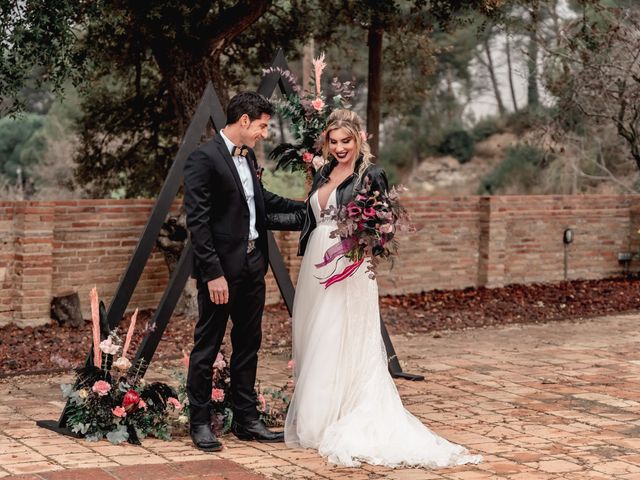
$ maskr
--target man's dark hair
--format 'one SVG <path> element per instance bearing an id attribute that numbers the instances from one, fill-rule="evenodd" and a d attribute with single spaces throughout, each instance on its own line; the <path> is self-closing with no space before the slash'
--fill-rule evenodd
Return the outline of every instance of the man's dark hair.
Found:
<path id="1" fill-rule="evenodd" d="M 227 108 L 227 124 L 232 124 L 237 122 L 243 114 L 247 114 L 251 121 L 258 119 L 264 114 L 273 116 L 275 109 L 268 99 L 261 95 L 255 92 L 243 92 L 234 96 L 230 101 Z"/>

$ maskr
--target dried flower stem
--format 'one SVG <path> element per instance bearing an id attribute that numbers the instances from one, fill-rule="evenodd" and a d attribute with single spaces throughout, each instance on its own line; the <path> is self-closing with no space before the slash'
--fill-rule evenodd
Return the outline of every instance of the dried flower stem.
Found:
<path id="1" fill-rule="evenodd" d="M 102 357 L 100 347 L 100 327 L 99 302 L 97 288 L 94 286 L 90 293 L 91 316 L 92 320 L 93 349 L 94 366 L 101 369 L 102 363 Z"/>

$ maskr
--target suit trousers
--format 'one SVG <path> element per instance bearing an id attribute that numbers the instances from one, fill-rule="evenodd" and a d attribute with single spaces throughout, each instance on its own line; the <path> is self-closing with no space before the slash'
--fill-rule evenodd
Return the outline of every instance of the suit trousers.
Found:
<path id="1" fill-rule="evenodd" d="M 255 385 L 258 354 L 262 338 L 261 323 L 265 299 L 265 282 L 266 260 L 260 249 L 256 248 L 247 255 L 240 275 L 237 279 L 227 280 L 229 288 L 229 300 L 227 304 L 217 305 L 210 300 L 207 285 L 198 281 L 198 298 L 199 318 L 194 333 L 194 346 L 190 356 L 187 384 L 187 392 L 190 404 L 191 424 L 210 424 L 210 416 L 213 372 L 212 367 L 223 340 L 228 319 L 232 319 L 231 339 L 232 353 L 230 364 L 231 396 L 234 412 L 234 418 L 240 422 L 254 420 L 259 417 L 255 392 Z"/>

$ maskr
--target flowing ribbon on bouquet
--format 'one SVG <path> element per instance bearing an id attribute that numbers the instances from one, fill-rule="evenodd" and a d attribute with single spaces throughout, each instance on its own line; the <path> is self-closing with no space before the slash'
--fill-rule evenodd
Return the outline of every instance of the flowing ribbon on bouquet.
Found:
<path id="1" fill-rule="evenodd" d="M 315 265 L 316 268 L 320 268 L 326 266 L 336 258 L 348 252 L 353 249 L 356 245 L 356 239 L 353 237 L 348 237 L 337 244 L 329 248 L 324 254 L 322 262 Z"/>
<path id="2" fill-rule="evenodd" d="M 346 266 L 343 271 L 338 274 L 333 275 L 319 283 L 322 284 L 327 288 L 333 284 L 341 281 L 345 279 L 354 274 L 363 262 L 364 258 L 359 260 Z"/>

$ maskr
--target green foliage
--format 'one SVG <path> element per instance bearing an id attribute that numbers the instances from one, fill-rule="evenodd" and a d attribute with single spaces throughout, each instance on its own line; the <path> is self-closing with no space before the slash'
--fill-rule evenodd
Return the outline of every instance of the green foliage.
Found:
<path id="1" fill-rule="evenodd" d="M 442 142 L 438 147 L 438 152 L 445 155 L 451 155 L 458 159 L 461 164 L 468 162 L 473 156 L 475 149 L 475 142 L 473 136 L 467 131 L 463 129 L 454 129 L 446 134 Z"/>
<path id="2" fill-rule="evenodd" d="M 305 174 L 299 171 L 291 172 L 281 170 L 273 171 L 273 172 L 268 168 L 264 169 L 262 179 L 263 183 L 266 189 L 281 196 L 289 198 L 305 198 L 307 193 L 305 190 Z"/>
<path id="3" fill-rule="evenodd" d="M 362 36 L 372 23 L 384 28 L 384 114 L 406 113 L 428 97 L 430 90 L 442 77 L 438 74 L 425 81 L 435 68 L 434 56 L 444 51 L 425 32 L 442 31 L 468 20 L 469 10 L 491 15 L 497 11 L 497 0 L 444 1 L 345 2 L 337 0 L 298 2 L 283 0 L 196 2 L 181 0 L 94 2 L 90 0 L 0 0 L 0 93 L 4 108 L 15 110 L 27 105 L 17 95 L 28 82 L 34 90 L 47 83 L 57 93 L 68 79 L 82 87 L 84 116 L 77 122 L 82 146 L 77 155 L 77 178 L 93 196 L 110 196 L 114 191 L 125 197 L 154 196 L 163 182 L 206 81 L 212 79 L 224 105 L 230 93 L 256 86 L 260 71 L 272 58 L 277 48 L 284 48 L 289 61 L 295 60 L 301 42 L 312 37 L 335 56 L 350 78 L 356 71 L 353 58 L 362 72 L 367 62 Z M 455 72 L 453 80 L 464 77 L 471 48 L 464 42 L 448 42 L 456 45 L 451 67 L 442 71 Z"/>
<path id="4" fill-rule="evenodd" d="M 502 133 L 504 130 L 504 126 L 502 122 L 496 117 L 484 117 L 473 126 L 472 133 L 474 140 L 477 142 L 481 141 L 495 134 Z"/>
<path id="5" fill-rule="evenodd" d="M 28 0 L 17 2 L 13 0 L 0 0 L 0 89 L 0 97 L 11 97 L 12 101 L 6 103 L 0 107 L 0 115 L 20 110 L 29 104 L 25 98 L 18 95 L 26 85 L 37 90 L 46 83 L 55 92 L 61 91 L 67 78 L 78 82 L 83 76 L 85 58 L 77 48 L 77 41 L 80 36 L 76 28 L 86 17 L 96 10 L 98 3 L 85 0 Z M 44 75 L 33 75 L 35 65 Z"/>
<path id="6" fill-rule="evenodd" d="M 267 69 L 265 73 L 279 72 L 291 85 L 295 92 L 282 101 L 276 101 L 276 108 L 281 117 L 289 120 L 293 137 L 295 143 L 281 143 L 274 148 L 269 155 L 270 159 L 277 161 L 275 169 L 287 169 L 291 171 L 308 171 L 314 156 L 322 156 L 322 134 L 326 127 L 328 118 L 334 109 L 341 108 L 350 108 L 355 86 L 349 81 L 342 83 L 335 79 L 332 83 L 333 92 L 332 100 L 329 104 L 324 93 L 316 83 L 321 81 L 321 74 L 326 66 L 324 53 L 313 61 L 315 75 L 311 76 L 310 85 L 305 89 L 298 85 L 290 71 L 284 71 L 278 68 Z M 321 102 L 320 107 L 314 106 L 314 102 Z"/>
<path id="7" fill-rule="evenodd" d="M 73 150 L 75 146 L 75 137 L 73 133 L 73 125 L 79 115 L 79 107 L 76 93 L 69 88 L 65 102 L 51 100 L 45 109 L 47 114 L 28 113 L 0 118 L 0 185 L 6 186 L 4 194 L 11 197 L 8 188 L 16 189 L 15 198 L 66 198 L 77 196 L 76 187 L 73 181 Z M 19 195 L 16 174 L 18 166 L 21 170 L 22 182 Z"/>
<path id="8" fill-rule="evenodd" d="M 380 159 L 388 164 L 393 165 L 401 169 L 405 169 L 413 165 L 419 160 L 416 156 L 416 150 L 414 140 L 417 132 L 412 132 L 410 127 L 401 125 L 394 128 L 390 133 L 390 138 L 383 143 L 380 154 Z"/>
<path id="9" fill-rule="evenodd" d="M 15 117 L 8 117 L 0 118 L 0 174 L 15 182 L 17 178 L 17 172 L 20 168 L 24 174 L 27 168 L 38 163 L 42 159 L 46 146 L 46 140 L 43 130 L 46 121 L 43 115 L 30 113 Z"/>
<path id="10" fill-rule="evenodd" d="M 520 136 L 533 129 L 547 123 L 550 119 L 554 111 L 555 107 L 547 107 L 540 105 L 533 110 L 527 109 L 522 109 L 517 112 L 513 112 L 508 115 L 505 120 L 506 127 L 512 132 Z"/>
<path id="11" fill-rule="evenodd" d="M 536 185 L 546 160 L 546 154 L 543 150 L 527 144 L 521 144 L 508 148 L 505 159 L 488 174 L 482 181 L 478 193 L 484 195 L 492 195 L 503 193 L 506 188 L 516 185 L 518 186 L 518 191 L 524 193 Z"/>

